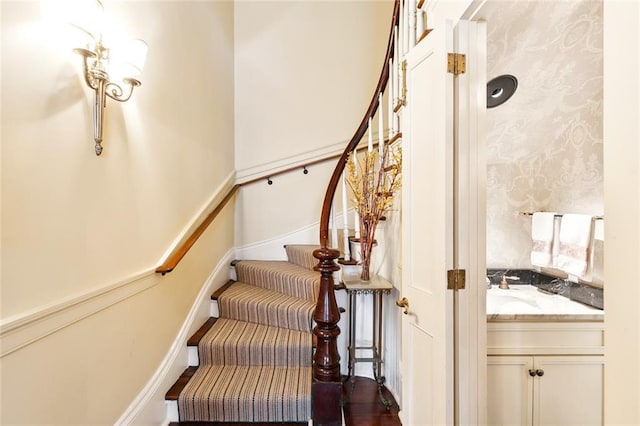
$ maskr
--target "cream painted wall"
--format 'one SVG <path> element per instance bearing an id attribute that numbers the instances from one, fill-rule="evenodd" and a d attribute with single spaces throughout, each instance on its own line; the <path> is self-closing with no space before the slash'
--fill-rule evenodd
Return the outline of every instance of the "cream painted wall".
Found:
<path id="1" fill-rule="evenodd" d="M 163 277 L 155 273 L 149 277 L 149 288 L 3 357 L 0 366 L 2 374 L 2 394 L 0 423 L 4 425 L 31 425 L 38 424 L 61 425 L 113 425 L 137 397 L 161 364 L 185 320 L 202 285 L 232 242 L 234 211 L 229 207 L 215 221 L 173 272 Z M 146 425 L 161 424 L 165 421 L 164 395 L 187 365 L 186 353 L 182 354 L 158 386 L 142 413 L 137 416 L 134 424 Z M 198 329 L 208 316 L 208 311 L 195 319 L 181 346 L 186 349 L 186 339 Z M 214 289 L 226 281 L 227 277 L 213 284 Z"/>
<path id="2" fill-rule="evenodd" d="M 133 36 L 145 39 L 150 47 L 141 87 L 125 105 L 109 100 L 107 106 L 104 152 L 100 158 L 93 153 L 91 114 L 91 95 L 80 78 L 80 59 L 70 51 L 73 46 L 56 46 L 57 38 L 46 33 L 38 1 L 6 2 L 2 1 L 2 263 L 2 315 L 3 319 L 82 291 L 100 287 L 158 264 L 164 253 L 183 228 L 233 170 L 233 4 L 229 2 L 106 2 L 106 9 L 118 17 Z"/>
<path id="3" fill-rule="evenodd" d="M 605 230 L 608 245 L 605 254 L 605 268 L 607 279 L 605 294 L 605 419 L 605 425 L 640 425 L 640 318 L 640 262 L 640 140 L 640 36 L 640 2 L 604 1 L 604 108 Z"/>
<path id="4" fill-rule="evenodd" d="M 297 172 L 293 172 L 272 178 L 273 184 L 268 185 L 266 180 L 243 186 L 237 198 L 236 243 L 237 247 L 244 247 L 307 228 L 317 224 L 320 218 L 322 203 L 328 182 L 336 164 L 332 161 L 308 167 L 309 173 L 305 175 L 302 168 Z M 316 232 L 312 241 L 289 241 L 289 243 L 308 243 L 319 244 L 318 234 Z M 342 199 L 339 193 L 337 200 Z"/>
<path id="5" fill-rule="evenodd" d="M 359 123 L 372 96 L 381 68 L 393 4 L 390 0 L 379 1 L 238 1 L 235 10 L 236 83 L 236 168 L 241 174 L 243 170 L 349 139 Z"/>
<path id="6" fill-rule="evenodd" d="M 163 278 L 151 272 L 187 225 L 234 176 L 234 120 L 233 3 L 229 1 L 204 2 L 104 1 L 106 9 L 129 31 L 129 36 L 146 39 L 150 48 L 140 87 L 128 103 L 107 102 L 104 154 L 97 158 L 93 151 L 91 115 L 92 97 L 80 77 L 81 61 L 60 38 L 60 34 L 42 14 L 40 1 L 1 1 L 1 138 L 2 207 L 1 242 L 2 282 L 1 313 L 3 341 L 24 334 L 25 344 L 1 358 L 2 379 L 1 424 L 113 424 L 140 392 L 167 353 L 207 277 L 233 246 L 234 208 L 230 206 L 173 273 Z M 73 299 L 91 295 L 87 302 L 107 300 L 115 293 L 123 296 L 102 310 L 83 312 L 84 302 L 76 305 Z M 65 328 L 41 331 L 38 326 L 59 323 Z M 24 333 L 37 330 L 35 342 Z M 5 334 L 7 324 L 18 327 Z M 66 322 L 68 314 L 77 316 Z"/>
<path id="7" fill-rule="evenodd" d="M 236 117 L 236 168 L 239 175 L 259 175 L 273 166 L 273 162 L 283 165 L 297 158 L 327 152 L 326 147 L 342 150 L 360 122 L 373 93 L 381 70 L 393 5 L 391 0 L 379 1 L 240 1 L 236 3 L 235 20 Z M 236 236 L 238 247 L 276 237 L 283 233 L 306 227 L 318 221 L 324 192 L 335 161 L 312 167 L 309 175 L 295 173 L 274 179 L 274 187 L 268 188 L 265 182 L 242 188 Z M 295 198 L 295 209 L 289 202 Z"/>

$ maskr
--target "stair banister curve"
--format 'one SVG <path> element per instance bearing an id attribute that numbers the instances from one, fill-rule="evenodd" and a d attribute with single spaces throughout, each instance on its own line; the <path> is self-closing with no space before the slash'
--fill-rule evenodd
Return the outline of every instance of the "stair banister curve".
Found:
<path id="1" fill-rule="evenodd" d="M 346 165 L 350 153 L 355 150 L 368 129 L 368 121 L 375 115 L 380 103 L 380 94 L 384 92 L 389 80 L 389 64 L 394 55 L 394 29 L 399 23 L 400 0 L 395 0 L 390 32 L 383 67 L 373 97 L 360 124 L 339 159 L 331 177 L 324 198 L 319 226 L 320 248 L 313 253 L 319 262 L 315 269 L 321 273 L 320 290 L 313 318 L 316 324 L 314 331 L 317 341 L 313 365 L 314 394 L 313 401 L 314 423 L 319 424 L 336 424 L 340 415 L 340 388 L 340 358 L 337 347 L 337 337 L 341 333 L 337 325 L 341 316 L 335 298 L 335 286 L 332 274 L 341 268 L 334 262 L 339 256 L 339 251 L 328 247 L 330 214 L 335 193 Z M 383 135 L 378 136 L 384 140 Z"/>

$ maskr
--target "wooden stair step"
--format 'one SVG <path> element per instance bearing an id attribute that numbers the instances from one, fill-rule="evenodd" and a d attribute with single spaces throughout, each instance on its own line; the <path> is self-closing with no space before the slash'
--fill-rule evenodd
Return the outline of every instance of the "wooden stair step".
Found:
<path id="1" fill-rule="evenodd" d="M 187 342 L 187 346 L 197 346 L 202 338 L 208 332 L 218 319 L 218 318 L 211 317 L 200 327 L 201 328 L 189 338 Z"/>
<path id="2" fill-rule="evenodd" d="M 186 369 L 174 384 L 165 395 L 165 400 L 173 401 L 177 401 L 180 393 L 184 388 L 196 371 L 198 367 L 192 366 Z"/>

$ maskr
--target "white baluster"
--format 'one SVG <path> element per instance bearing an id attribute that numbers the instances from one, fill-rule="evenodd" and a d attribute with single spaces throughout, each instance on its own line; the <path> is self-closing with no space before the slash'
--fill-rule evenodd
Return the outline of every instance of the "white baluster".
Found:
<path id="1" fill-rule="evenodd" d="M 332 203 L 332 207 L 330 216 L 331 224 L 331 239 L 332 243 L 331 247 L 335 249 L 338 248 L 338 232 L 336 224 L 335 211 L 335 203 L 336 202 Z"/>
<path id="2" fill-rule="evenodd" d="M 395 88 L 393 86 L 393 74 L 394 70 L 393 63 L 393 58 L 391 58 L 389 65 L 389 76 L 387 100 L 388 128 L 388 139 L 391 140 L 393 133 L 393 110 L 394 100 L 393 102 Z"/>
<path id="3" fill-rule="evenodd" d="M 347 189 L 346 176 L 343 172 L 342 179 L 342 188 L 343 228 L 344 261 L 349 261 L 351 258 L 350 254 L 349 239 L 348 214 Z"/>
<path id="4" fill-rule="evenodd" d="M 372 119 L 373 118 L 369 117 L 368 122 L 368 153 L 371 153 L 373 149 L 373 144 L 372 125 Z"/>
<path id="5" fill-rule="evenodd" d="M 378 137 L 379 141 L 378 148 L 378 152 L 380 161 L 382 161 L 383 152 L 384 148 L 384 115 L 383 100 L 383 96 L 382 91 L 377 98 L 379 103 L 378 108 Z"/>
<path id="6" fill-rule="evenodd" d="M 408 5 L 409 13 L 408 11 L 409 17 L 409 49 L 413 48 L 416 43 L 416 0 L 409 0 L 409 7 Z"/>
<path id="7" fill-rule="evenodd" d="M 403 46 L 404 12 L 404 0 L 400 0 L 400 5 L 398 25 L 398 38 L 399 42 L 396 46 L 396 50 L 398 53 L 399 57 L 403 56 Z"/>
<path id="8" fill-rule="evenodd" d="M 394 96 L 392 104 L 394 109 L 400 97 L 399 75 L 400 59 L 400 55 L 399 32 L 399 28 L 397 25 L 394 29 L 394 42 L 395 46 L 394 57 L 393 80 L 394 92 Z"/>
<path id="9" fill-rule="evenodd" d="M 355 237 L 356 239 L 360 238 L 360 224 L 358 210 L 358 205 L 354 206 L 354 227 Z M 356 148 L 353 152 L 354 166 L 354 177 L 356 177 L 358 173 L 358 163 L 357 150 Z"/>
<path id="10" fill-rule="evenodd" d="M 416 11 L 416 36 L 418 41 L 421 38 L 425 28 L 424 23 L 424 11 L 421 9 L 417 8 Z"/>
<path id="11" fill-rule="evenodd" d="M 404 55 L 408 50 L 409 28 L 409 16 L 408 1 L 411 0 L 406 0 L 403 7 L 402 12 L 401 40 L 401 44 L 402 48 L 401 53 Z"/>

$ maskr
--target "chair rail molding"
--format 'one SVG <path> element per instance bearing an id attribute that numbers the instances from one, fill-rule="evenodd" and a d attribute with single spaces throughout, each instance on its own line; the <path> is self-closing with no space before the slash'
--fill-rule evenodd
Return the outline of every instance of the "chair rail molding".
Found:
<path id="1" fill-rule="evenodd" d="M 81 294 L 71 296 L 27 311 L 2 320 L 0 324 L 0 358 L 12 353 L 83 319 L 135 295 L 157 284 L 160 279 L 155 275 L 155 266 L 114 283 Z"/>

